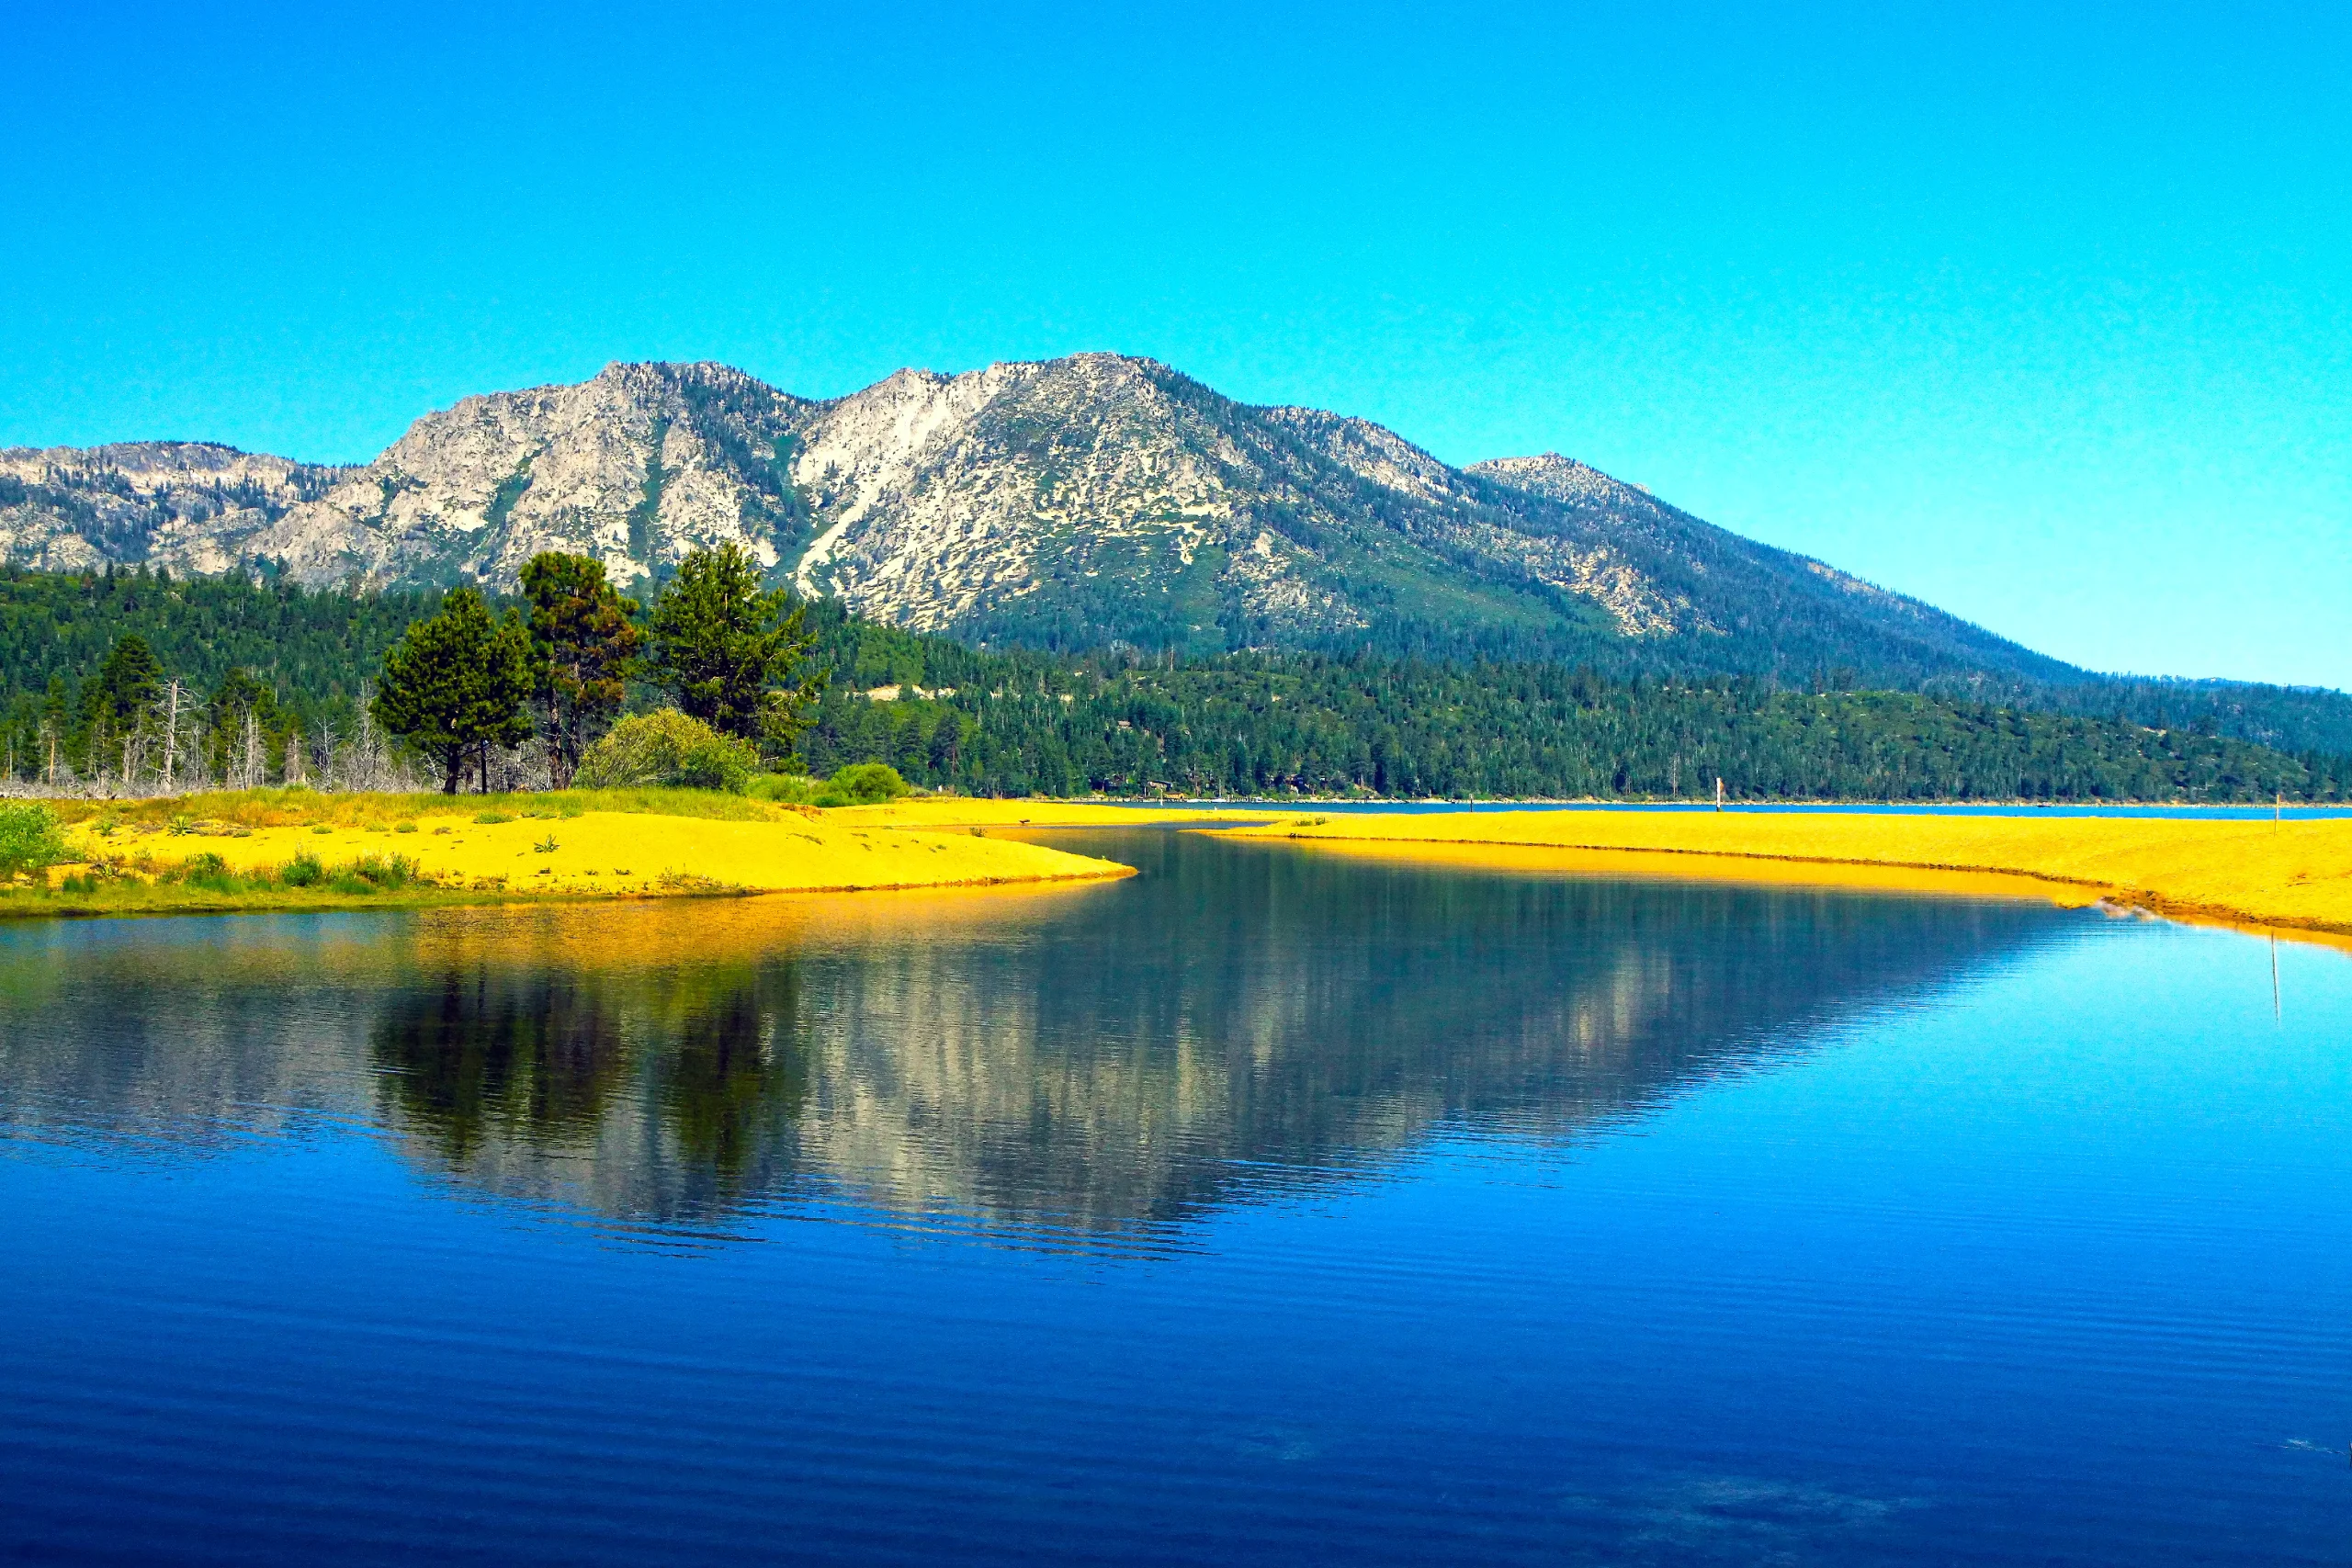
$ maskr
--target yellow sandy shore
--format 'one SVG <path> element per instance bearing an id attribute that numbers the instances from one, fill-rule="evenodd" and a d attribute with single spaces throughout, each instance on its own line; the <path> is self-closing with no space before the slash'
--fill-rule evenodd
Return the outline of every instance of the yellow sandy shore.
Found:
<path id="1" fill-rule="evenodd" d="M 1376 853 L 1447 845 L 1446 857 L 1460 860 L 1466 850 L 1552 851 L 1566 854 L 1637 852 L 1661 872 L 1716 876 L 1739 859 L 1849 868 L 1832 880 L 1853 881 L 1851 872 L 1866 867 L 2033 878 L 2075 891 L 2052 895 L 2069 902 L 2102 898 L 2170 915 L 2333 933 L 2352 933 L 2352 819 L 2290 822 L 2169 818 L 1989 818 L 1836 813 L 1488 811 L 1417 815 L 1295 816 L 1280 822 L 1234 830 L 1235 838 L 1283 838 Z"/>
<path id="2" fill-rule="evenodd" d="M 282 865 L 306 852 L 331 867 L 368 854 L 409 856 L 433 881 L 479 891 L 629 896 L 720 890 L 767 891 L 850 890 L 1101 878 L 1133 874 L 1130 868 L 1034 844 L 957 834 L 897 831 L 791 814 L 776 821 L 747 822 L 594 811 L 571 818 L 478 823 L 468 814 L 419 815 L 414 833 L 346 826 L 257 828 L 238 835 L 121 830 L 103 840 L 85 826 L 69 835 L 77 851 L 172 866 L 198 852 L 217 855 L 233 871 Z"/>
<path id="3" fill-rule="evenodd" d="M 1276 820 L 1300 815 L 1295 809 L 1272 808 L 1240 810 L 1188 809 L 1180 806 L 1144 807 L 1050 799 L 967 799 L 956 797 L 911 797 L 887 805 L 830 808 L 825 819 L 872 827 L 933 829 L 1148 826 L 1215 821 L 1244 824 Z"/>

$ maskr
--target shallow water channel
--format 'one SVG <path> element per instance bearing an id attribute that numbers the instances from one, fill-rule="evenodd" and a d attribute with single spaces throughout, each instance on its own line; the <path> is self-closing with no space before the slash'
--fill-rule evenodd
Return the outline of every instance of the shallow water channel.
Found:
<path id="1" fill-rule="evenodd" d="M 2257 939 L 2019 901 L 1434 867 L 1141 829 L 1047 838 L 1142 868 L 1123 883 L 1013 891 L 437 912 L 28 923 L 0 928 L 0 1542 L 39 1560 L 628 1562 L 738 1561 L 1811 1563 L 2344 1563 L 2352 1553 L 2352 961 Z"/>

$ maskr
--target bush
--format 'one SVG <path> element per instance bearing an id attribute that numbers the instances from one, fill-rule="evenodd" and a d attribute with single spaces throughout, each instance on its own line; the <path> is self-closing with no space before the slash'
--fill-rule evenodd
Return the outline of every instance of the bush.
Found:
<path id="1" fill-rule="evenodd" d="M 798 805 L 811 804 L 821 785 L 820 782 L 805 775 L 763 774 L 750 781 L 746 793 L 754 798 L 774 803 Z"/>
<path id="2" fill-rule="evenodd" d="M 277 881 L 288 887 L 309 887 L 318 886 L 325 880 L 324 865 L 316 855 L 301 851 L 277 871 Z"/>
<path id="3" fill-rule="evenodd" d="M 220 855 L 209 852 L 201 852 L 186 858 L 175 870 L 166 873 L 158 880 L 175 881 L 186 886 L 220 893 L 232 893 L 242 890 L 243 880 L 230 870 Z"/>
<path id="4" fill-rule="evenodd" d="M 907 795 L 910 788 L 892 766 L 876 761 L 842 767 L 818 792 L 812 803 L 820 807 L 880 804 Z"/>
<path id="5" fill-rule="evenodd" d="M 707 725 L 671 707 L 624 719 L 587 750 L 573 781 L 577 787 L 611 788 L 657 784 L 744 793 L 759 762 L 757 748 L 749 741 L 720 735 Z"/>
<path id="6" fill-rule="evenodd" d="M 0 876 L 12 876 L 19 872 L 42 868 L 71 858 L 53 810 L 40 802 L 0 803 Z"/>
<path id="7" fill-rule="evenodd" d="M 418 880 L 420 867 L 414 860 L 398 854 L 379 855 L 370 853 L 359 857 L 347 867 L 347 876 L 365 884 L 365 891 L 398 889 Z M 345 878 L 338 876 L 337 886 L 343 886 Z"/>

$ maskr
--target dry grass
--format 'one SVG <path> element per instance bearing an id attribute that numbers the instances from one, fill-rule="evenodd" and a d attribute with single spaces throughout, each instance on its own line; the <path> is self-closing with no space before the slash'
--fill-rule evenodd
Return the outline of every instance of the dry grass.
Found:
<path id="1" fill-rule="evenodd" d="M 2076 890 L 2066 901 L 2098 897 L 2171 915 L 2352 934 L 2352 819 L 2273 822 L 2227 819 L 1955 817 L 1921 814 L 1646 812 L 1497 812 L 1304 817 L 1236 831 L 1237 837 L 1274 837 L 1341 846 L 1452 845 L 1579 852 L 1637 852 L 1664 872 L 1710 874 L 1703 863 L 1677 857 L 1760 859 L 1799 865 L 1901 868 L 1937 873 L 1995 874 L 2029 877 Z"/>
<path id="2" fill-rule="evenodd" d="M 650 787 L 481 795 L 322 793 L 296 786 L 115 801 L 60 800 L 50 803 L 67 826 L 108 821 L 130 827 L 162 828 L 180 819 L 203 830 L 329 824 L 356 828 L 389 827 L 429 814 L 498 812 L 515 817 L 574 818 L 591 811 L 653 815 L 731 821 L 775 821 L 805 815 L 799 808 L 711 791 Z"/>
<path id="3" fill-rule="evenodd" d="M 615 792 L 639 810 L 604 809 L 596 795 L 508 797 L 308 796 L 308 792 L 254 792 L 201 818 L 189 811 L 88 814 L 66 832 L 75 863 L 51 868 L 46 884 L 0 895 L 6 912 L 33 914 L 326 907 L 951 886 L 1118 877 L 1130 868 L 1034 844 L 961 834 L 896 833 L 697 792 Z M 670 795 L 705 811 L 691 816 L 655 810 Z M 336 802 L 341 810 L 311 809 L 314 802 Z M 390 879 L 369 870 L 398 863 Z M 209 797 L 160 804 L 190 807 Z"/>
<path id="4" fill-rule="evenodd" d="M 911 797 L 883 805 L 833 808 L 825 812 L 826 819 L 872 826 L 921 829 L 931 829 L 1162 826 L 1174 822 L 1269 822 L 1295 814 L 1279 809 L 1235 810 L 1186 809 L 1181 807 L 1148 807 L 1050 799 L 970 799 L 949 796 Z"/>

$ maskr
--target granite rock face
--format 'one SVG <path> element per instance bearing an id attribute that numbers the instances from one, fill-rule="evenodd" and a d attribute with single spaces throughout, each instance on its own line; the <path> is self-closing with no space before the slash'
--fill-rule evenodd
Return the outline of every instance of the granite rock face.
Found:
<path id="1" fill-rule="evenodd" d="M 748 544 L 769 568 L 799 542 L 792 529 L 804 518 L 787 478 L 791 438 L 813 406 L 722 366 L 615 365 L 585 383 L 473 397 L 419 420 L 391 448 L 315 501 L 292 509 L 253 540 L 250 550 L 304 581 L 321 585 L 355 579 L 369 586 L 476 581 L 511 588 L 532 555 L 553 548 L 598 557 L 623 584 L 645 579 L 694 547 L 730 540 Z"/>
<path id="2" fill-rule="evenodd" d="M 802 400 L 720 364 L 615 364 L 587 382 L 472 397 L 423 418 L 372 464 L 331 468 L 200 445 L 157 443 L 0 454 L 0 547 L 17 562 L 56 569 L 145 561 L 203 573 L 246 566 L 318 585 L 512 584 L 533 553 L 557 548 L 595 556 L 623 585 L 649 591 L 691 549 L 729 540 L 748 547 L 774 580 L 885 623 L 978 641 L 1202 653 L 1253 647 L 1611 658 L 1611 649 L 1656 644 L 1670 667 L 1791 671 L 1836 661 L 1905 679 L 1972 670 L 2030 678 L 2064 674 L 2063 667 L 1925 605 L 1718 528 L 1574 460 L 1549 454 L 1453 467 L 1376 423 L 1307 408 L 1244 406 L 1150 359 L 1088 354 L 950 375 L 907 369 L 838 400 Z"/>
<path id="3" fill-rule="evenodd" d="M 0 449 L 0 556 L 17 565 L 53 570 L 90 570 L 112 563 L 148 563 L 185 573 L 220 574 L 252 558 L 254 540 L 297 507 L 322 497 L 352 470 L 248 453 L 217 444 L 154 441 L 86 447 Z"/>

